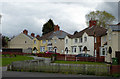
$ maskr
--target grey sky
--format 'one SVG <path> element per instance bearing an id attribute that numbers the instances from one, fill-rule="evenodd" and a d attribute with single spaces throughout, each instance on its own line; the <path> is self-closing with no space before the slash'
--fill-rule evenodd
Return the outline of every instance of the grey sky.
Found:
<path id="1" fill-rule="evenodd" d="M 68 0 L 69 1 L 63 2 L 61 1 L 57 2 L 49 0 L 47 0 L 44 2 L 37 2 L 36 0 L 33 2 L 28 1 L 26 2 L 2 2 L 0 3 L 2 10 L 0 10 L 0 14 L 2 14 L 2 25 L 1 23 L 2 29 L 2 34 L 8 36 L 18 35 L 21 32 L 25 29 L 27 29 L 29 33 L 34 32 L 37 36 L 37 34 L 41 35 L 42 34 L 42 30 L 43 24 L 49 20 L 51 18 L 57 26 L 57 23 L 60 27 L 60 29 L 72 34 L 73 34 L 74 31 L 79 31 L 87 27 L 85 17 L 85 15 L 91 11 L 100 10 L 104 10 L 110 13 L 115 16 L 117 20 L 116 21 L 115 23 L 117 23 L 118 17 L 118 3 L 116 2 L 97 2 L 93 0 L 92 0 L 88 2 L 78 1 L 80 2 L 72 2 Z M 91 2 L 92 1 L 94 2 Z"/>

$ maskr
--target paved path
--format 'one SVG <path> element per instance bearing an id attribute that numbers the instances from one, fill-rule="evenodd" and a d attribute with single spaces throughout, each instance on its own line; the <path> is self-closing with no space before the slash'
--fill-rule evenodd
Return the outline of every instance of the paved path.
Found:
<path id="1" fill-rule="evenodd" d="M 102 77 L 100 76 L 87 75 L 83 75 L 79 74 L 78 75 L 72 74 L 68 74 L 54 73 L 50 73 L 36 72 L 23 72 L 9 71 L 3 71 L 2 74 L 3 77 Z M 108 77 L 107 77 L 105 78 L 110 78 Z"/>

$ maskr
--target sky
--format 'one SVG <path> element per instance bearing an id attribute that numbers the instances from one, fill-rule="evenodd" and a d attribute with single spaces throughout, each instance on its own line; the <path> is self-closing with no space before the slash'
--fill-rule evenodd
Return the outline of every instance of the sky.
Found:
<path id="1" fill-rule="evenodd" d="M 107 0 L 107 2 L 103 0 L 98 1 L 96 0 L 89 0 L 83 1 L 85 0 L 23 0 L 25 1 L 17 0 L 18 1 L 12 0 L 1 0 L 0 5 L 0 14 L 2 15 L 0 27 L 0 31 L 1 31 L 3 35 L 10 37 L 15 36 L 19 34 L 25 29 L 27 29 L 29 33 L 29 34 L 34 33 L 37 35 L 39 34 L 41 37 L 42 32 L 42 28 L 44 23 L 45 23 L 50 19 L 52 19 L 55 25 L 59 25 L 61 30 L 62 30 L 71 34 L 75 33 L 73 32 L 75 31 L 79 31 L 89 26 L 86 25 L 86 20 L 85 15 L 92 11 L 100 10 L 101 11 L 106 11 L 114 16 L 115 16 L 116 20 L 114 23 L 118 23 L 118 0 L 115 0 L 114 2 Z"/>

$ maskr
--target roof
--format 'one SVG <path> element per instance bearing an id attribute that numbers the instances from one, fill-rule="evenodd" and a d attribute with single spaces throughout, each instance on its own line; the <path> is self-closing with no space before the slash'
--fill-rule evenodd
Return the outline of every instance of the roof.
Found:
<path id="1" fill-rule="evenodd" d="M 48 33 L 36 39 L 39 39 L 37 40 L 47 39 L 51 39 L 55 36 L 59 38 L 60 39 L 64 39 L 66 35 L 67 37 L 68 33 L 64 31 L 60 30 L 55 32 L 53 31 Z"/>
<path id="2" fill-rule="evenodd" d="M 95 33 L 97 37 L 98 36 L 101 36 L 106 35 L 107 29 L 106 29 L 102 27 L 96 26 L 91 26 L 93 27 L 88 27 L 79 32 L 74 35 L 68 35 L 69 38 L 77 38 L 82 37 L 82 36 L 84 33 L 85 32 L 90 36 L 94 36 Z"/>
<path id="3" fill-rule="evenodd" d="M 29 35 L 26 35 L 27 34 L 21 33 L 30 38 L 30 39 L 33 39 L 33 37 Z M 16 37 L 16 36 L 13 36 L 11 39 L 9 39 L 9 41 Z M 19 34 L 20 35 L 20 34 Z M 18 35 L 17 36 L 18 36 Z"/>
<path id="4" fill-rule="evenodd" d="M 114 31 L 120 31 L 120 23 L 119 23 L 115 25 L 110 25 L 111 30 Z"/>

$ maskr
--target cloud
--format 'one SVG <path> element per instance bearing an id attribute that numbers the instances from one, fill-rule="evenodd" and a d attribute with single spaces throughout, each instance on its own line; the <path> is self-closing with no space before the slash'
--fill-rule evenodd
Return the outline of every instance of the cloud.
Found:
<path id="1" fill-rule="evenodd" d="M 107 9 L 107 11 L 113 13 L 114 15 L 114 12 L 112 12 L 111 8 L 107 8 L 109 7 L 111 6 L 108 6 L 113 4 L 109 4 L 102 2 L 67 2 L 53 2 L 47 1 L 49 2 L 2 2 L 2 33 L 5 35 L 10 36 L 10 37 L 14 35 L 18 35 L 19 33 L 23 31 L 23 29 L 27 29 L 29 32 L 30 33 L 34 32 L 36 34 L 42 35 L 42 30 L 43 24 L 49 20 L 51 18 L 55 24 L 57 24 L 61 27 L 59 28 L 69 33 L 73 34 L 74 31 L 79 31 L 87 27 L 86 23 L 85 15 L 91 11 L 100 10 L 105 10 Z M 100 7 L 102 6 L 107 6 L 105 7 Z M 115 15 L 116 17 L 116 14 Z"/>

